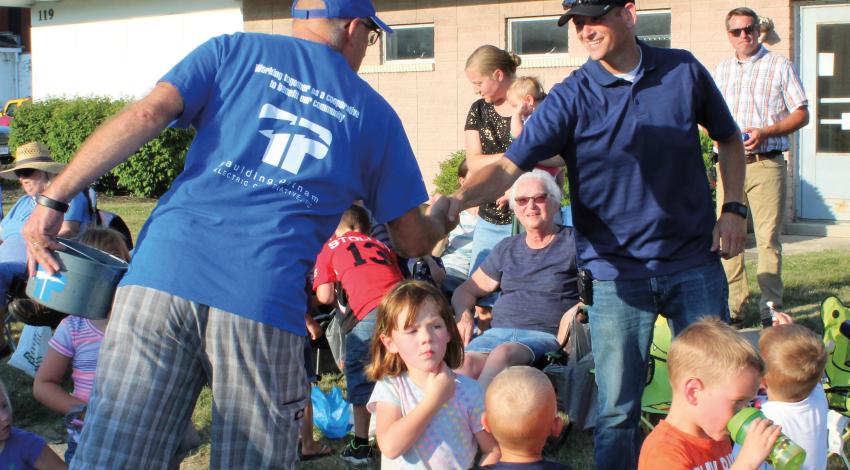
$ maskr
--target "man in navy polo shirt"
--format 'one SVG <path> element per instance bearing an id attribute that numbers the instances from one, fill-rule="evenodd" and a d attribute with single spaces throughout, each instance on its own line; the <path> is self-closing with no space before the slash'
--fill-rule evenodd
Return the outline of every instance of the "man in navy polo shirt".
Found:
<path id="1" fill-rule="evenodd" d="M 727 287 L 719 256 L 734 256 L 743 249 L 746 215 L 741 206 L 744 159 L 739 131 L 708 71 L 687 51 L 653 48 L 636 40 L 634 29 L 637 18 L 635 3 L 625 0 L 577 0 L 559 21 L 560 26 L 572 19 L 578 35 L 592 59 L 555 87 L 531 117 L 519 139 L 510 146 L 503 158 L 469 178 L 465 186 L 449 200 L 450 216 L 500 193 L 521 173 L 531 169 L 535 163 L 558 153 L 566 159 L 579 264 L 592 274 L 595 299 L 589 313 L 599 397 L 599 418 L 595 433 L 596 469 L 636 469 L 638 451 L 640 399 L 646 375 L 647 356 L 656 315 L 662 312 L 676 333 L 703 315 L 727 318 Z M 716 220 L 699 144 L 698 125 L 703 126 L 720 147 L 720 168 L 723 178 L 726 209 Z"/>
<path id="2" fill-rule="evenodd" d="M 55 239 L 65 201 L 96 178 L 122 161 L 169 124 L 195 127 L 197 134 L 185 158 L 185 168 L 159 202 L 141 232 L 131 265 L 116 294 L 109 328 L 101 348 L 96 381 L 80 443 L 71 468 L 172 468 L 178 444 L 202 386 L 209 382 L 213 395 L 211 468 L 295 468 L 299 430 L 306 398 L 303 359 L 304 313 L 308 301 L 303 286 L 321 248 L 353 200 L 362 199 L 378 221 L 387 223 L 397 249 L 410 256 L 424 256 L 443 235 L 445 215 L 438 220 L 423 216 L 418 206 L 427 200 L 425 186 L 400 120 L 386 101 L 356 74 L 367 49 L 387 29 L 369 0 L 298 0 L 292 5 L 293 36 L 241 33 L 216 37 L 199 46 L 164 75 L 151 93 L 112 118 L 83 144 L 69 165 L 47 190 L 24 231 L 31 263 L 37 262 L 55 271 L 59 266 L 47 250 L 58 248 Z"/>

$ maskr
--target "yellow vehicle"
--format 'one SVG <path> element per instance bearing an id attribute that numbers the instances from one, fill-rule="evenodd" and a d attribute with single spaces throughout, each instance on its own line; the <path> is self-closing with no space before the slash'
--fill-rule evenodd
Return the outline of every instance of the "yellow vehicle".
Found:
<path id="1" fill-rule="evenodd" d="M 19 98 L 8 100 L 5 104 L 0 115 L 0 125 L 9 126 L 17 108 L 27 103 L 32 101 L 32 97 L 26 97 L 24 98 Z"/>

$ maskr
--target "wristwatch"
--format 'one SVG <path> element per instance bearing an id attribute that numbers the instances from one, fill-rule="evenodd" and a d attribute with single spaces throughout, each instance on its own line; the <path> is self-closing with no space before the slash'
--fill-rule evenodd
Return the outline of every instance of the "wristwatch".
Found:
<path id="1" fill-rule="evenodd" d="M 721 213 L 732 213 L 746 219 L 748 214 L 748 210 L 747 206 L 739 202 L 729 202 L 722 205 Z"/>
<path id="2" fill-rule="evenodd" d="M 69 204 L 64 202 L 58 201 L 43 195 L 38 195 L 35 200 L 36 204 L 55 210 L 61 213 L 66 213 L 69 208 Z"/>

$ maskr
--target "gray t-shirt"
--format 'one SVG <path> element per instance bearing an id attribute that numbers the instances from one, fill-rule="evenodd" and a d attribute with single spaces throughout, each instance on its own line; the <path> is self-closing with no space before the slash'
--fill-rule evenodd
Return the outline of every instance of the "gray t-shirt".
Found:
<path id="1" fill-rule="evenodd" d="M 496 245 L 480 267 L 492 279 L 499 281 L 502 292 L 493 309 L 492 327 L 501 328 L 515 328 L 541 331 L 556 334 L 562 315 L 578 302 L 576 252 L 573 228 L 559 226 L 553 242 L 541 249 L 532 249 L 526 243 L 524 233 L 504 239 Z"/>

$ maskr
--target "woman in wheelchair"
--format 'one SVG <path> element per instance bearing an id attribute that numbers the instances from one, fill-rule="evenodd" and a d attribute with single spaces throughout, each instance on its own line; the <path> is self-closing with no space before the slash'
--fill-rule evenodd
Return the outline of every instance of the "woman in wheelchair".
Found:
<path id="1" fill-rule="evenodd" d="M 520 176 L 511 189 L 509 202 L 525 232 L 505 239 L 497 244 L 481 266 L 453 293 L 452 304 L 466 351 L 464 362 L 457 372 L 477 379 L 485 388 L 500 371 L 510 366 L 532 364 L 549 352 L 559 349 L 559 324 L 568 325 L 570 321 L 562 322 L 562 317 L 570 317 L 579 309 L 575 243 L 572 228 L 557 225 L 554 221 L 559 209 L 561 192 L 551 175 L 537 170 Z M 502 292 L 493 309 L 492 327 L 472 340 L 474 326 L 473 311 L 476 300 L 500 288 Z"/>
<path id="2" fill-rule="evenodd" d="M 8 168 L 0 172 L 0 177 L 12 180 L 17 179 L 25 193 L 12 207 L 6 216 L 0 222 L 0 301 L 0 320 L 5 320 L 7 294 L 12 281 L 17 277 L 25 277 L 27 256 L 25 242 L 20 233 L 36 204 L 36 199 L 49 184 L 51 179 L 66 166 L 53 160 L 49 149 L 41 142 L 31 142 L 17 147 L 14 163 Z M 59 235 L 63 237 L 73 237 L 90 221 L 90 215 L 84 195 L 78 194 L 69 204 Z M 0 338 L 0 358 L 12 351 L 4 338 Z"/>

